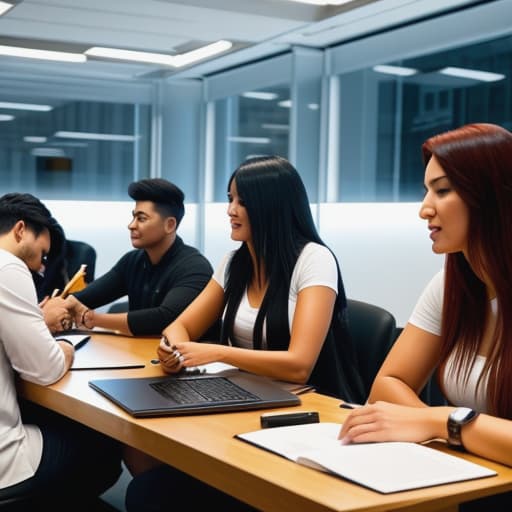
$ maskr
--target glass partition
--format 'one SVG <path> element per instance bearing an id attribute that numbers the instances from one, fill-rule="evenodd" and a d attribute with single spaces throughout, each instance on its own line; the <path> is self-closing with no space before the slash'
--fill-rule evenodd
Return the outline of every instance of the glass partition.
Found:
<path id="1" fill-rule="evenodd" d="M 0 186 L 3 191 L 18 191 L 29 192 L 46 199 L 88 199 L 93 197 L 97 200 L 126 199 L 127 185 L 135 179 L 149 176 L 150 118 L 151 109 L 149 105 L 126 103 L 110 103 L 98 101 L 60 100 L 53 97 L 28 99 L 11 93 L 7 100 L 5 96 L 0 97 L 0 159 L 2 163 L 0 171 Z"/>
<path id="2" fill-rule="evenodd" d="M 215 101 L 214 115 L 215 119 L 215 185 L 214 201 L 226 201 L 228 177 L 246 159 L 254 156 L 267 155 L 278 155 L 288 158 L 289 148 L 290 114 L 290 88 L 286 86 L 277 86 L 256 90 L 249 90 L 237 95 L 224 98 Z"/>

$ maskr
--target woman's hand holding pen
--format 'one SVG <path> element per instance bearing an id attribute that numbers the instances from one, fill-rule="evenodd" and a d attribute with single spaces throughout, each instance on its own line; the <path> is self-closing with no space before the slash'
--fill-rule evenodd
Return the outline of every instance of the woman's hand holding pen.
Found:
<path id="1" fill-rule="evenodd" d="M 435 438 L 447 438 L 446 423 L 450 407 L 415 407 L 393 404 L 379 401 L 372 404 L 354 409 L 344 421 L 338 437 L 344 444 L 355 443 L 398 441 L 423 442 Z"/>
<path id="2" fill-rule="evenodd" d="M 177 373 L 182 369 L 184 358 L 179 351 L 175 344 L 171 345 L 169 341 L 165 335 L 163 335 L 160 341 L 159 346 L 157 350 L 157 354 L 161 365 L 165 372 L 170 373 Z"/>
<path id="3" fill-rule="evenodd" d="M 185 368 L 197 367 L 208 363 L 220 361 L 220 355 L 221 345 L 188 341 L 180 342 L 169 342 L 164 334 L 160 342 L 157 352 L 163 370 L 168 373 L 176 373 Z"/>

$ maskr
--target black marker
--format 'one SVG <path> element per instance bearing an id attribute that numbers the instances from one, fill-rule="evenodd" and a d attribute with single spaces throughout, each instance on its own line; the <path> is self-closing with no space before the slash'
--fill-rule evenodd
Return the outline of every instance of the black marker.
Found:
<path id="1" fill-rule="evenodd" d="M 363 407 L 363 405 L 359 404 L 344 402 L 342 402 L 339 406 L 340 408 L 351 409 L 355 409 Z"/>

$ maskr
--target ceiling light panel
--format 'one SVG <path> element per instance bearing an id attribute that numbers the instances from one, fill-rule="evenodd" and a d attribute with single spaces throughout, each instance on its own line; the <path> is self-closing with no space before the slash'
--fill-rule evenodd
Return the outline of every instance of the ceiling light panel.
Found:
<path id="1" fill-rule="evenodd" d="M 398 76 L 412 76 L 418 73 L 417 69 L 405 67 L 388 65 L 377 65 L 373 67 L 373 71 L 380 73 L 393 75 Z"/>
<path id="2" fill-rule="evenodd" d="M 0 1 L 0 16 L 1 16 L 9 11 L 14 5 L 11 3 L 3 1 Z"/>
<path id="3" fill-rule="evenodd" d="M 275 100 L 278 98 L 278 94 L 276 93 L 260 91 L 248 91 L 243 93 L 240 95 L 246 98 L 255 99 L 266 101 L 270 101 Z"/>
<path id="4" fill-rule="evenodd" d="M 206 58 L 211 57 L 231 49 L 233 45 L 230 41 L 221 40 L 216 42 L 196 49 L 179 55 L 169 55 L 157 53 L 134 51 L 113 48 L 99 47 L 94 47 L 90 48 L 84 52 L 87 56 L 128 61 L 132 61 L 155 64 L 179 68 Z"/>
<path id="5" fill-rule="evenodd" d="M 12 46 L 0 45 L 0 54 L 9 56 L 42 60 L 47 60 L 68 62 L 81 63 L 86 62 L 87 59 L 86 55 L 79 53 L 72 53 L 68 52 L 44 50 L 31 48 Z"/>
<path id="6" fill-rule="evenodd" d="M 57 131 L 53 136 L 60 138 L 83 139 L 89 140 L 110 141 L 133 142 L 139 137 L 131 135 L 113 134 L 99 133 L 85 132 L 63 131 Z"/>
<path id="7" fill-rule="evenodd" d="M 32 104 L 24 103 L 4 102 L 0 102 L 0 108 L 3 109 L 26 110 L 33 111 L 50 111 L 54 108 L 50 105 Z"/>
<path id="8" fill-rule="evenodd" d="M 442 74 L 456 77 L 472 79 L 485 82 L 492 82 L 501 80 L 507 77 L 502 74 L 463 68 L 453 67 L 446 67 L 438 71 Z"/>

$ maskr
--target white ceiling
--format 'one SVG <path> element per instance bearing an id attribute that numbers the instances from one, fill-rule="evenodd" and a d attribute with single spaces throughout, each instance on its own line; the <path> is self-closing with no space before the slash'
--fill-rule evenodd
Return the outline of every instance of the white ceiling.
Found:
<path id="1" fill-rule="evenodd" d="M 130 80 L 166 76 L 173 77 L 197 77 L 287 50 L 293 45 L 323 48 L 330 45 L 451 9 L 474 3 L 478 0 L 359 0 L 337 7 L 321 7 L 282 0 L 22 0 L 0 19 L 0 44 L 82 52 L 93 45 L 171 54 L 184 52 L 221 39 L 228 39 L 234 43 L 233 49 L 228 53 L 177 71 L 148 64 L 93 60 L 82 64 L 56 63 L 0 56 L 0 76 L 13 73 L 70 75 L 76 77 L 94 77 Z"/>

